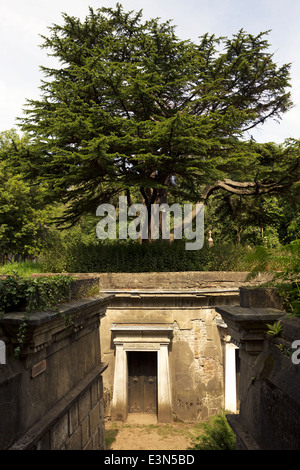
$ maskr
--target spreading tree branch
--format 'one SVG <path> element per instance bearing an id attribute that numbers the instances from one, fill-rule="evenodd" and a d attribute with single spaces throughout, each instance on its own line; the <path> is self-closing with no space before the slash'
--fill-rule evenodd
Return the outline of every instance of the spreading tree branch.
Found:
<path id="1" fill-rule="evenodd" d="M 186 223 L 190 223 L 191 219 L 194 220 L 196 216 L 199 211 L 199 204 L 205 204 L 209 198 L 215 191 L 220 190 L 224 190 L 232 194 L 247 196 L 265 194 L 273 192 L 278 192 L 282 191 L 288 187 L 292 183 L 285 183 L 285 184 L 281 181 L 266 184 L 258 181 L 254 182 L 242 182 L 234 181 L 230 179 L 224 179 L 223 181 L 219 180 L 214 183 L 213 185 L 209 185 L 204 188 L 198 202 L 193 209 L 189 217 L 184 219 L 181 223 L 176 226 L 176 230 L 181 226 L 182 230 Z M 171 231 L 171 238 L 172 240 L 175 230 L 175 226 Z"/>

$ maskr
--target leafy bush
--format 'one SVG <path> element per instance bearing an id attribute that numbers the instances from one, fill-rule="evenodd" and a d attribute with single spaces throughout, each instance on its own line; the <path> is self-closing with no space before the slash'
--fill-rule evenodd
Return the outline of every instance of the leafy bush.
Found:
<path id="1" fill-rule="evenodd" d="M 248 257 L 248 260 L 254 265 L 247 279 L 254 279 L 259 273 L 268 272 L 272 275 L 272 280 L 267 284 L 277 287 L 278 292 L 283 298 L 285 310 L 293 315 L 300 316 L 300 240 L 296 240 L 275 250 L 262 246 L 257 247 Z"/>
<path id="2" fill-rule="evenodd" d="M 291 282 L 299 278 L 300 268 L 300 240 L 296 240 L 286 245 L 283 245 L 276 249 L 274 249 L 264 246 L 257 246 L 246 258 L 249 263 L 253 265 L 249 279 L 256 277 L 259 273 L 268 271 L 269 273 L 273 275 L 273 280 L 289 281 Z"/>
<path id="3" fill-rule="evenodd" d="M 221 413 L 213 417 L 207 422 L 201 424 L 202 432 L 198 436 L 194 438 L 190 450 L 234 450 L 236 437 L 234 433 L 228 423 L 226 418 L 225 413 Z"/>

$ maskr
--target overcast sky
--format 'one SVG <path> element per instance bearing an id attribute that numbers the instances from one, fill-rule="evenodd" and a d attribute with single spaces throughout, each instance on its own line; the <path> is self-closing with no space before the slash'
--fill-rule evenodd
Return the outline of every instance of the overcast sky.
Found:
<path id="1" fill-rule="evenodd" d="M 251 133 L 258 142 L 272 141 L 280 143 L 289 137 L 300 138 L 300 32 L 299 24 L 300 16 L 300 0 L 138 0 L 124 0 L 120 2 L 126 11 L 143 9 L 144 19 L 152 17 L 160 17 L 162 21 L 172 19 L 178 37 L 197 41 L 198 37 L 207 32 L 219 36 L 232 36 L 242 28 L 253 35 L 263 31 L 272 30 L 268 37 L 270 44 L 270 51 L 274 53 L 274 60 L 280 65 L 291 62 L 292 92 L 294 108 L 283 116 L 282 120 L 279 124 L 272 122 Z M 63 24 L 61 12 L 84 19 L 90 6 L 96 9 L 103 6 L 114 7 L 117 2 L 109 0 L 0 0 L 0 62 L 1 66 L 0 77 L 0 132 L 16 127 L 16 117 L 22 117 L 22 110 L 27 99 L 37 98 L 40 92 L 39 87 L 43 75 L 39 67 L 53 65 L 53 59 L 47 56 L 47 51 L 38 47 L 42 42 L 40 35 L 48 35 L 47 27 L 54 23 Z"/>

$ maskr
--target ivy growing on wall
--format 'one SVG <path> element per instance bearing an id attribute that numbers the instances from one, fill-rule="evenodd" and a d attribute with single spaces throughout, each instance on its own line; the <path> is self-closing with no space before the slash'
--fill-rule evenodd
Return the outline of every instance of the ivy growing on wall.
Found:
<path id="1" fill-rule="evenodd" d="M 23 345 L 27 329 L 28 320 L 31 313 L 40 310 L 48 310 L 53 308 L 60 302 L 68 300 L 70 290 L 70 286 L 73 279 L 71 276 L 61 275 L 48 277 L 28 278 L 22 278 L 17 274 L 7 276 L 3 279 L 0 279 L 0 318 L 10 312 L 19 311 L 21 320 L 17 334 L 17 346 L 14 351 L 18 355 Z"/>

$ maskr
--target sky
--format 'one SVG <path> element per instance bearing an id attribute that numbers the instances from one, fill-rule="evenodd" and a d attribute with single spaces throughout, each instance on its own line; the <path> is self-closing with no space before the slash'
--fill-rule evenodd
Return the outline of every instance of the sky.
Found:
<path id="1" fill-rule="evenodd" d="M 300 139 L 300 30 L 299 26 L 300 14 L 300 0 L 138 0 L 119 0 L 125 11 L 136 11 L 143 10 L 143 20 L 159 17 L 162 21 L 171 20 L 176 27 L 176 34 L 181 39 L 190 39 L 196 42 L 198 37 L 206 33 L 231 37 L 241 29 L 253 35 L 270 30 L 268 37 L 270 45 L 269 51 L 274 54 L 273 59 L 279 66 L 291 62 L 291 90 L 294 107 L 283 115 L 280 123 L 271 121 L 250 132 L 257 142 L 274 142 L 281 143 L 289 137 Z M 16 118 L 22 117 L 26 99 L 37 99 L 41 93 L 39 87 L 44 76 L 39 66 L 56 66 L 54 59 L 48 56 L 46 50 L 40 47 L 43 41 L 41 35 L 48 36 L 48 27 L 54 24 L 63 24 L 62 12 L 83 19 L 89 14 L 89 8 L 114 7 L 118 1 L 106 0 L 0 0 L 0 132 L 14 128 L 18 130 Z"/>

